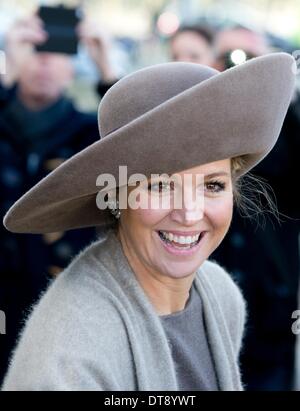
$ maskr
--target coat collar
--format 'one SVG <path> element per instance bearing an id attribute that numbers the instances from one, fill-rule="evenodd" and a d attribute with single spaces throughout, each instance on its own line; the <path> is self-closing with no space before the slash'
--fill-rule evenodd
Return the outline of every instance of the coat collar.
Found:
<path id="1" fill-rule="evenodd" d="M 139 319 L 138 323 L 146 327 L 139 336 L 145 341 L 143 352 L 132 351 L 137 368 L 147 370 L 138 389 L 143 390 L 156 390 L 162 388 L 168 390 L 178 390 L 175 368 L 171 352 L 163 327 L 155 310 L 133 272 L 123 251 L 122 246 L 113 229 L 107 235 L 107 258 L 116 261 L 113 275 L 127 295 L 129 304 Z M 210 346 L 218 383 L 220 390 L 224 391 L 231 390 L 237 391 L 242 389 L 237 361 L 224 316 L 218 300 L 205 273 L 205 262 L 199 270 L 195 278 L 195 285 L 202 301 L 208 341 Z M 154 358 L 155 366 L 146 363 L 148 358 Z M 150 341 L 146 340 L 148 336 Z"/>

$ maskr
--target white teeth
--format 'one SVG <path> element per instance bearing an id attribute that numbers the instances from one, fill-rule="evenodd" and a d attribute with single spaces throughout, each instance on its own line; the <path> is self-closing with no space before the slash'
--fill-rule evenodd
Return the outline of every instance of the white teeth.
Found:
<path id="1" fill-rule="evenodd" d="M 162 231 L 161 232 L 166 239 L 183 245 L 187 244 L 188 245 L 193 243 L 197 241 L 199 237 L 200 233 L 198 235 L 190 236 L 177 236 L 171 233 Z"/>

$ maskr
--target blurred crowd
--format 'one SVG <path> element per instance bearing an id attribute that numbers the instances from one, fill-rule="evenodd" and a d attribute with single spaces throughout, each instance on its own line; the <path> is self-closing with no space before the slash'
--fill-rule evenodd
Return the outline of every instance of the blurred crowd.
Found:
<path id="1" fill-rule="evenodd" d="M 278 141 L 273 151 L 252 172 L 268 182 L 274 192 L 280 214 L 280 222 L 268 216 L 263 219 L 258 216 L 244 217 L 236 210 L 228 235 L 212 257 L 227 269 L 242 289 L 248 305 L 248 321 L 241 361 L 243 380 L 247 390 L 295 390 L 296 360 L 296 335 L 291 332 L 292 312 L 298 309 L 299 269 L 299 197 L 295 191 L 297 184 L 297 156 L 299 151 L 300 103 L 298 93 L 295 89 L 295 94 Z M 0 169 L 1 189 L 0 212 L 1 218 L 19 197 L 68 158 L 99 139 L 96 113 L 81 112 L 67 96 L 66 92 L 75 75 L 70 56 L 62 53 L 37 51 L 36 46 L 46 41 L 48 34 L 44 29 L 42 21 L 35 15 L 14 23 L 5 35 L 4 48 L 6 59 L 6 74 L 0 75 Z M 97 237 L 96 229 L 90 228 L 42 235 L 12 234 L 1 226 L 0 271 L 0 309 L 6 313 L 6 334 L 0 336 L 0 383 L 7 368 L 9 359 L 24 321 L 32 305 L 54 277 L 66 267 L 73 256 Z M 169 60 L 189 62 L 208 65 L 223 71 L 252 58 L 272 52 L 272 45 L 266 35 L 241 26 L 235 26 L 216 30 L 212 25 L 181 26 L 168 40 Z M 98 29 L 97 24 L 82 21 L 77 28 L 77 34 L 99 72 L 100 81 L 94 86 L 99 100 L 118 79 L 109 59 L 111 44 L 109 37 Z"/>

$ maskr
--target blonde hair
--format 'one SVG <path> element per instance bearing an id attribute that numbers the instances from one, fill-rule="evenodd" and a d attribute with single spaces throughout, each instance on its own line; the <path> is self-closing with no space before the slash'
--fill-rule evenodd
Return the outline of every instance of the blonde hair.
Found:
<path id="1" fill-rule="evenodd" d="M 241 156 L 239 157 L 235 157 L 231 159 L 231 167 L 234 202 L 238 209 L 241 216 L 248 218 L 255 218 L 258 224 L 265 225 L 265 218 L 267 214 L 274 217 L 280 223 L 279 213 L 280 214 L 277 208 L 276 197 L 272 187 L 268 184 L 266 180 L 249 172 L 241 176 L 236 175 L 242 169 L 245 163 L 245 159 Z"/>

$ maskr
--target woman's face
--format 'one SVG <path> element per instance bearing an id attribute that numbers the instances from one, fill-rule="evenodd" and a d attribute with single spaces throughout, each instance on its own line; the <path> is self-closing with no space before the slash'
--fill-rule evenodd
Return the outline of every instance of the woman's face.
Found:
<path id="1" fill-rule="evenodd" d="M 212 48 L 204 37 L 192 31 L 185 31 L 176 35 L 171 42 L 170 47 L 171 60 L 176 61 L 181 61 L 206 65 L 211 66 L 214 61 L 213 55 Z"/>
<path id="2" fill-rule="evenodd" d="M 119 235 L 130 254 L 130 258 L 135 260 L 135 269 L 173 278 L 181 278 L 194 274 L 197 269 L 219 245 L 224 237 L 230 225 L 233 207 L 233 194 L 231 176 L 231 165 L 230 158 L 192 168 L 177 174 L 179 178 L 175 182 L 170 184 L 170 179 L 157 177 L 141 184 L 142 195 L 148 202 L 146 207 L 123 209 L 119 226 Z M 170 206 L 157 206 L 157 200 L 161 201 L 170 197 Z M 174 200 L 181 197 L 181 207 Z M 197 194 L 198 200 L 194 201 Z"/>

